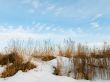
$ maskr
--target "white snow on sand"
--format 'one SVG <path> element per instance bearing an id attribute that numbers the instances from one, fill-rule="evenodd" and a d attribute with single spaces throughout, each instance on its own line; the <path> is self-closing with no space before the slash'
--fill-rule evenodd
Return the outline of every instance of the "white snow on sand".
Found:
<path id="1" fill-rule="evenodd" d="M 5 78 L 0 78 L 0 82 L 110 82 L 109 80 L 101 80 L 95 81 L 81 80 L 76 80 L 70 77 L 64 76 L 57 76 L 52 74 L 54 70 L 53 67 L 54 66 L 56 66 L 57 62 L 57 61 L 59 58 L 60 57 L 57 58 L 52 60 L 48 62 L 40 61 L 34 61 L 34 62 L 37 66 L 38 67 L 34 69 L 27 72 L 24 72 L 20 71 L 13 76 L 12 77 L 8 77 L 4 79 Z M 70 61 L 68 58 L 62 57 L 62 62 Z M 70 63 L 64 63 L 63 67 L 64 66 L 67 66 L 68 67 Z M 2 67 L 0 67 L 0 72 L 2 72 L 4 68 Z"/>

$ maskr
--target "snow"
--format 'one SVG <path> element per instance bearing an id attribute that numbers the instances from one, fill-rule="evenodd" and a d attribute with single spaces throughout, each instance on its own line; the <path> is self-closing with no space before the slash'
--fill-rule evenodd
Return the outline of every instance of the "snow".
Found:
<path id="1" fill-rule="evenodd" d="M 63 76 L 56 76 L 50 73 L 44 72 L 40 72 L 33 70 L 30 71 L 25 73 L 20 71 L 15 75 L 11 77 L 9 77 L 5 79 L 1 78 L 3 79 L 0 79 L 0 82 L 57 82 L 55 81 L 60 82 L 90 82 L 92 81 L 82 80 L 76 80 L 69 77 Z M 93 81 L 96 82 L 105 82 L 104 80 L 100 80 L 98 81 Z M 106 80 L 106 82 L 110 82 L 109 81 L 108 79 L 108 81 Z"/>
<path id="2" fill-rule="evenodd" d="M 4 71 L 5 65 L 4 67 L 0 66 L 0 74 Z"/>
<path id="3" fill-rule="evenodd" d="M 70 77 L 64 76 L 57 76 L 52 74 L 54 70 L 53 66 L 56 66 L 57 64 L 58 59 L 59 61 L 63 62 L 63 66 L 66 68 L 70 66 L 71 62 L 70 63 L 70 59 L 64 57 L 60 58 L 62 57 L 57 57 L 57 58 L 50 61 L 46 62 L 39 60 L 35 60 L 37 61 L 33 60 L 32 62 L 37 65 L 37 68 L 31 70 L 27 72 L 24 72 L 20 71 L 13 76 L 11 77 L 4 78 L 0 78 L 0 82 L 57 82 L 55 81 L 60 82 L 109 82 L 109 80 L 99 80 L 95 81 L 83 80 L 76 80 Z M 4 69 L 5 68 L 0 66 L 0 73 L 4 70 Z M 67 60 L 68 62 L 68 63 L 66 62 Z"/>
<path id="4" fill-rule="evenodd" d="M 45 72 L 40 72 L 32 70 L 26 73 L 24 73 L 20 71 L 15 75 L 11 77 L 9 77 L 5 79 L 0 79 L 0 82 L 57 82 L 55 81 L 60 82 L 77 82 L 77 81 L 71 78 L 64 76 L 56 76 L 52 74 Z M 80 82 L 79 80 L 78 82 Z"/>

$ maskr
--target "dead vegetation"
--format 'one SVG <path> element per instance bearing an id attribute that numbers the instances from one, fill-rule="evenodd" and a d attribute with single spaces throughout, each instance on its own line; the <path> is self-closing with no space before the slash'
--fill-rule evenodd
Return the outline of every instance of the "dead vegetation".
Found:
<path id="1" fill-rule="evenodd" d="M 82 79 L 91 80 L 96 78 L 97 76 L 99 80 L 100 79 L 110 79 L 110 71 L 109 73 L 110 67 L 110 63 L 109 65 L 110 59 L 110 45 L 109 45 L 106 43 L 105 42 L 102 48 L 90 48 L 86 45 L 78 44 L 75 45 L 73 41 L 69 40 L 67 40 L 62 47 L 62 44 L 61 46 L 57 45 L 58 46 L 53 46 L 53 45 L 47 42 L 41 47 L 42 46 L 33 47 L 27 50 L 30 50 L 29 53 L 31 56 L 37 59 L 41 59 L 43 61 L 49 61 L 57 57 L 58 56 L 63 57 L 61 56 L 66 57 L 71 60 L 72 64 L 71 69 L 69 73 L 73 72 L 73 76 L 72 77 L 76 79 Z M 24 63 L 24 58 L 23 58 L 25 54 L 23 53 L 26 52 L 26 53 L 29 51 L 25 51 L 21 49 L 23 47 L 18 47 L 18 45 L 14 45 L 14 46 L 10 51 L 6 51 L 11 53 L 2 54 L 1 52 L 0 57 L 0 65 L 4 66 L 5 64 L 6 66 L 6 70 L 3 72 L 1 77 L 5 77 L 12 76 L 18 72 L 20 70 L 24 72 L 34 68 L 37 67 L 29 61 L 28 61 Z M 52 74 L 58 75 L 62 75 L 61 71 L 62 67 L 61 68 L 62 63 L 58 61 L 57 60 L 57 65 L 56 67 L 52 67 L 54 68 L 54 73 Z M 27 48 L 26 46 L 25 48 Z"/>
<path id="2" fill-rule="evenodd" d="M 18 47 L 17 47 L 13 46 L 15 47 L 10 47 L 10 51 L 8 50 L 9 53 L 1 54 L 0 55 L 0 64 L 1 66 L 5 66 L 6 67 L 4 71 L 0 74 L 2 79 L 3 78 L 9 77 L 14 75 L 20 70 L 23 72 L 27 72 L 27 71 L 32 69 L 37 67 L 35 66 L 37 65 L 35 65 L 30 61 L 32 60 L 27 60 L 29 61 L 25 62 L 25 57 L 22 53 L 21 55 L 22 50 L 21 52 L 19 48 L 18 50 Z"/>
<path id="3" fill-rule="evenodd" d="M 36 68 L 36 65 L 35 65 L 29 61 L 25 63 L 24 64 L 23 56 L 22 56 L 17 53 L 14 52 L 9 54 L 3 55 L 1 55 L 0 60 L 0 65 L 3 65 L 1 66 L 6 65 L 6 67 L 4 71 L 2 72 L 1 77 L 4 78 L 12 76 L 18 72 L 20 70 L 24 72 L 25 72 L 34 68 Z"/>
<path id="4" fill-rule="evenodd" d="M 54 48 L 53 47 L 48 45 L 49 44 L 45 44 L 45 46 L 37 49 L 38 48 L 35 48 L 32 54 L 33 57 L 39 59 L 41 59 L 43 61 L 49 61 L 56 58 L 54 52 Z"/>
<path id="5" fill-rule="evenodd" d="M 34 55 L 36 56 L 33 55 L 34 58 L 41 59 L 43 61 L 49 61 L 56 58 L 55 56 L 47 55 L 40 55 L 42 56 Z"/>
<path id="6" fill-rule="evenodd" d="M 74 71 L 74 78 L 77 79 L 84 79 L 91 80 L 97 77 L 100 79 L 110 79 L 109 75 L 110 76 L 109 70 L 110 64 L 109 65 L 110 59 L 110 54 L 109 56 L 110 52 L 110 49 L 108 45 L 106 47 L 105 45 L 104 43 L 104 47 L 101 49 L 94 49 L 93 51 L 89 51 L 89 52 L 88 54 L 88 50 L 85 49 L 88 49 L 82 46 L 83 47 L 82 49 L 80 45 L 80 49 L 79 46 L 75 56 L 73 57 Z"/>
<path id="7" fill-rule="evenodd" d="M 10 63 L 14 63 L 15 64 L 23 62 L 23 57 L 16 52 L 11 52 L 13 53 L 2 55 L 0 55 L 0 65 L 6 65 Z"/>
<path id="8" fill-rule="evenodd" d="M 30 62 L 25 62 L 27 63 L 23 63 L 15 64 L 7 65 L 5 70 L 2 72 L 1 77 L 4 78 L 9 77 L 14 75 L 20 70 L 23 72 L 27 72 L 27 71 L 32 69 L 37 67 L 36 66 L 35 64 L 34 66 L 34 64 Z"/>
<path id="9" fill-rule="evenodd" d="M 62 64 L 60 60 L 58 58 L 57 60 L 57 65 L 53 67 L 54 69 L 54 70 L 53 74 L 56 75 L 60 75 L 61 77 L 62 73 L 61 75 Z"/>

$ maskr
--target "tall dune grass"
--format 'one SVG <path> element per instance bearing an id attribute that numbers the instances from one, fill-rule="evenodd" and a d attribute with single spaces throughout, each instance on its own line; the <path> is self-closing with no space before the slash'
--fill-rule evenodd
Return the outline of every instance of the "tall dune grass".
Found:
<path id="1" fill-rule="evenodd" d="M 19 41 L 15 42 L 17 41 L 12 42 L 12 43 L 11 47 L 10 45 L 3 56 L 3 53 L 0 53 L 0 65 L 7 65 L 7 67 L 6 69 L 12 68 L 13 70 L 17 69 L 13 67 L 16 63 L 18 66 L 19 62 L 23 68 L 26 68 L 22 66 L 23 62 L 24 62 L 25 56 L 29 55 L 29 59 L 33 58 L 40 59 L 43 61 L 49 61 L 56 58 L 58 56 L 62 57 L 62 56 L 67 58 L 71 60 L 72 61 L 71 70 L 70 69 L 69 74 L 70 72 L 74 75 L 71 76 L 76 79 L 81 79 L 92 80 L 97 78 L 98 79 L 110 79 L 110 45 L 106 43 L 101 47 L 99 48 L 91 48 L 86 45 L 82 45 L 81 43 L 77 44 L 75 44 L 75 42 L 71 40 L 65 40 L 63 44 L 61 45 L 54 45 L 49 41 L 45 41 L 42 43 L 41 44 L 39 43 L 28 41 L 30 42 L 26 44 L 22 42 Z M 63 63 L 57 62 L 57 67 L 54 67 L 55 71 L 54 72 L 55 75 L 62 75 L 60 74 L 61 68 L 61 64 Z M 13 66 L 10 66 L 9 63 L 13 63 Z M 2 77 L 7 77 L 5 76 L 4 72 L 4 76 Z M 11 74 L 13 75 L 15 72 Z M 35 67 L 34 65 L 32 68 Z M 22 70 L 21 67 L 20 70 Z M 25 63 L 27 66 L 26 62 Z"/>
<path id="2" fill-rule="evenodd" d="M 36 68 L 36 64 L 35 66 L 31 61 L 30 58 L 27 60 L 25 59 L 24 50 L 22 46 L 15 43 L 13 43 L 13 46 L 8 46 L 8 48 L 5 53 L 6 54 L 2 54 L 1 52 L 0 57 L 0 65 L 4 66 L 5 64 L 5 69 L 4 70 L 0 75 L 1 78 L 4 78 L 9 77 L 14 75 L 20 70 L 24 72 L 25 72 L 34 68 Z"/>

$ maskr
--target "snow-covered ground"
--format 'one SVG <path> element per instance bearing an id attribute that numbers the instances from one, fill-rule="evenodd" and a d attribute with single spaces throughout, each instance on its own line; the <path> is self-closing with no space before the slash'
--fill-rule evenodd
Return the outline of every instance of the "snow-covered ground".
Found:
<path id="1" fill-rule="evenodd" d="M 20 71 L 13 76 L 11 77 L 4 78 L 0 78 L 0 82 L 57 82 L 55 81 L 60 82 L 110 82 L 109 80 L 99 80 L 95 81 L 83 80 L 76 80 L 70 77 L 64 76 L 57 76 L 52 74 L 54 70 L 53 66 L 56 66 L 58 62 L 58 60 L 64 64 L 62 65 L 66 68 L 63 70 L 69 69 L 69 67 L 71 63 L 72 62 L 69 62 L 70 60 L 67 58 L 63 57 L 61 58 L 59 57 L 57 58 L 47 62 L 42 61 L 34 59 L 33 58 L 32 62 L 37 65 L 37 68 L 31 70 L 27 72 L 24 72 Z M 0 74 L 4 69 L 4 67 L 0 67 Z M 66 63 L 67 61 L 70 63 Z"/>

